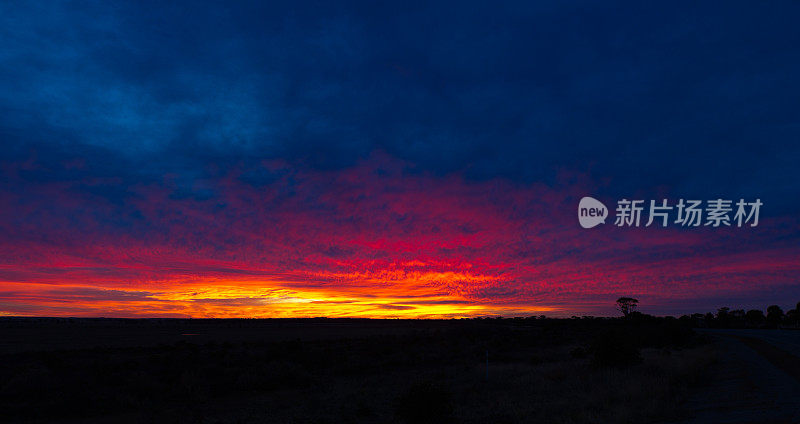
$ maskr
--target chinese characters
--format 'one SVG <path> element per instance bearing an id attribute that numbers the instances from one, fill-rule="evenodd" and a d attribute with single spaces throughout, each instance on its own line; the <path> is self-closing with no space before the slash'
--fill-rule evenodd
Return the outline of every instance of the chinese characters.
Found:
<path id="1" fill-rule="evenodd" d="M 642 212 L 646 210 L 648 218 L 644 226 L 648 227 L 652 225 L 666 227 L 671 223 L 685 227 L 693 227 L 708 226 L 715 227 L 735 225 L 737 227 L 747 226 L 754 227 L 758 226 L 760 208 L 763 204 L 760 199 L 750 202 L 741 199 L 734 204 L 732 200 L 720 199 L 705 200 L 705 205 L 702 200 L 681 199 L 675 204 L 671 206 L 666 198 L 659 202 L 650 199 L 648 208 L 643 200 L 634 200 L 622 199 L 617 202 L 616 215 L 614 225 L 638 227 L 642 225 Z"/>

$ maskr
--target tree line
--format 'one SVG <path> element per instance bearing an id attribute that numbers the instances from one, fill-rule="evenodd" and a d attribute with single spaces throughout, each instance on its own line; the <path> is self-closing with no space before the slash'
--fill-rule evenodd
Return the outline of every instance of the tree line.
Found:
<path id="1" fill-rule="evenodd" d="M 785 312 L 779 305 L 769 305 L 765 311 L 757 309 L 732 309 L 728 307 L 721 307 L 716 312 L 700 313 L 680 316 L 679 320 L 690 323 L 694 326 L 714 328 L 800 328 L 800 301 L 795 308 Z M 621 297 L 616 301 L 617 309 L 626 317 L 634 317 L 642 314 L 636 310 L 638 306 L 638 300 L 630 297 Z"/>

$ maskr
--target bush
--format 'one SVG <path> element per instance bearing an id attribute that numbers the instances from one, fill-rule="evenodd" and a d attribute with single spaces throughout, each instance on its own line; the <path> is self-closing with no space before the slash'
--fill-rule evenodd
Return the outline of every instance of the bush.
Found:
<path id="1" fill-rule="evenodd" d="M 587 354 L 586 350 L 582 347 L 574 347 L 570 352 L 570 354 L 571 358 L 576 359 L 580 359 L 585 358 Z"/>
<path id="2" fill-rule="evenodd" d="M 640 352 L 635 340 L 620 331 L 608 331 L 600 334 L 593 342 L 590 350 L 593 356 L 593 362 L 594 366 L 623 368 L 637 363 L 641 361 L 641 357 Z"/>
<path id="3" fill-rule="evenodd" d="M 398 398 L 396 411 L 398 416 L 402 421 L 410 423 L 443 423 L 452 421 L 452 415 L 453 411 L 451 397 L 450 393 L 441 387 L 431 382 L 422 382 L 413 385 Z"/>

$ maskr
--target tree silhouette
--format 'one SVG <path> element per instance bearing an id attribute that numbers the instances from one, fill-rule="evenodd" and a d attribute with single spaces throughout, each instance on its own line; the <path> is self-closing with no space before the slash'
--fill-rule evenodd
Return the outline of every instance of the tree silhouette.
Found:
<path id="1" fill-rule="evenodd" d="M 622 312 L 625 317 L 627 317 L 636 310 L 639 301 L 637 299 L 629 297 L 621 297 L 616 300 L 617 309 Z"/>
<path id="2" fill-rule="evenodd" d="M 726 307 L 722 307 L 718 309 L 716 319 L 717 319 L 717 323 L 719 327 L 725 328 L 729 327 L 730 323 L 730 308 Z"/>
<path id="3" fill-rule="evenodd" d="M 741 309 L 737 309 L 730 311 L 728 315 L 731 327 L 737 328 L 741 328 L 745 326 L 746 320 L 746 314 L 745 310 Z"/>
<path id="4" fill-rule="evenodd" d="M 745 318 L 746 314 L 745 310 L 743 309 L 736 309 L 729 312 L 729 316 L 735 319 L 743 320 Z"/>
<path id="5" fill-rule="evenodd" d="M 781 322 L 784 315 L 782 309 L 777 305 L 772 305 L 767 308 L 767 314 L 766 318 L 767 322 L 770 326 L 778 326 Z"/>
<path id="6" fill-rule="evenodd" d="M 800 319 L 799 314 L 800 314 L 797 309 L 792 309 L 788 311 L 787 311 L 785 315 L 785 320 L 789 325 L 796 326 L 798 325 L 798 320 Z"/>
<path id="7" fill-rule="evenodd" d="M 759 310 L 754 309 L 747 311 L 745 317 L 748 327 L 759 327 L 764 324 L 765 318 L 763 312 Z"/>

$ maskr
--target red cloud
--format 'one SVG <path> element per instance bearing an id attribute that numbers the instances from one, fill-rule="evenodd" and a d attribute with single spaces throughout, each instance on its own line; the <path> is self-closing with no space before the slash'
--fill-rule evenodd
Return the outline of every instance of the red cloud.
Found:
<path id="1" fill-rule="evenodd" d="M 31 315 L 143 316 L 468 316 L 488 314 L 607 314 L 616 295 L 635 295 L 655 309 L 689 299 L 706 298 L 722 301 L 762 290 L 784 290 L 798 275 L 798 245 L 780 239 L 784 226 L 797 226 L 793 220 L 767 219 L 757 228 L 696 229 L 662 228 L 614 228 L 609 224 L 585 231 L 576 224 L 577 200 L 598 188 L 576 177 L 554 186 L 517 184 L 502 180 L 474 182 L 455 175 L 440 177 L 404 169 L 404 164 L 385 158 L 374 158 L 346 171 L 296 172 L 284 164 L 265 163 L 262 171 L 274 177 L 262 187 L 243 183 L 236 173 L 202 184 L 215 195 L 203 196 L 182 195 L 173 177 L 165 177 L 161 184 L 129 186 L 130 196 L 116 203 L 65 184 L 39 184 L 24 195 L 7 190 L 0 194 L 5 213 L 0 242 L 0 313 Z"/>

